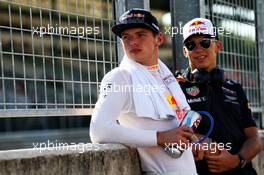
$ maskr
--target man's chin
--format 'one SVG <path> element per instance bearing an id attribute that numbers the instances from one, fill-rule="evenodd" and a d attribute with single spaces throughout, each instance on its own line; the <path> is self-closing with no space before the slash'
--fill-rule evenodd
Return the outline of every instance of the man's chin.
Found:
<path id="1" fill-rule="evenodd" d="M 129 55 L 131 58 L 140 59 L 140 56 L 137 54 L 129 54 Z"/>
<path id="2" fill-rule="evenodd" d="M 141 62 L 142 58 L 136 55 L 128 55 L 129 58 L 132 59 L 137 62 Z"/>
<path id="3" fill-rule="evenodd" d="M 197 69 L 199 69 L 208 71 L 212 70 L 210 68 L 210 66 L 206 65 L 202 65 L 200 63 L 198 67 L 197 65 Z"/>

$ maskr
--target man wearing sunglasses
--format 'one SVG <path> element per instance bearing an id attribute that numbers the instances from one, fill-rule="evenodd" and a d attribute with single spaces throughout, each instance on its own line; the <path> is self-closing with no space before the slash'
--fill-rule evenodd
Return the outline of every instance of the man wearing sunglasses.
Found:
<path id="1" fill-rule="evenodd" d="M 191 149 L 185 150 L 179 158 L 175 158 L 168 154 L 167 150 L 169 145 L 174 144 L 180 145 L 180 143 L 188 144 L 193 132 L 192 127 L 183 126 L 179 127 L 181 115 L 177 115 L 177 111 L 189 110 L 190 108 L 180 87 L 176 79 L 166 66 L 162 63 L 158 57 L 158 51 L 159 47 L 162 43 L 163 39 L 159 29 L 157 20 L 150 12 L 143 9 L 134 8 L 127 11 L 120 17 L 118 23 L 112 27 L 113 33 L 120 37 L 125 55 L 122 60 L 120 65 L 105 75 L 102 81 L 101 85 L 99 98 L 94 109 L 90 126 L 90 133 L 92 142 L 107 143 L 120 143 L 137 148 L 139 154 L 142 170 L 145 175 L 197 175 L 195 164 Z"/>
<path id="2" fill-rule="evenodd" d="M 192 110 L 201 111 L 207 111 L 213 116 L 215 123 L 213 131 L 210 136 L 210 140 L 217 144 L 217 150 L 213 155 L 208 141 L 208 147 L 202 150 L 193 150 L 196 161 L 196 165 L 198 174 L 207 175 L 218 173 L 222 175 L 255 175 L 256 173 L 252 166 L 251 160 L 261 151 L 261 143 L 258 135 L 258 131 L 250 110 L 248 106 L 248 101 L 241 85 L 234 81 L 224 78 L 224 71 L 217 66 L 216 60 L 217 54 L 221 51 L 222 44 L 217 35 L 216 29 L 210 20 L 202 18 L 195 18 L 184 25 L 183 32 L 183 52 L 189 61 L 189 66 L 177 79 L 183 91 Z M 210 126 L 207 118 L 203 118 L 196 132 L 204 136 Z"/>

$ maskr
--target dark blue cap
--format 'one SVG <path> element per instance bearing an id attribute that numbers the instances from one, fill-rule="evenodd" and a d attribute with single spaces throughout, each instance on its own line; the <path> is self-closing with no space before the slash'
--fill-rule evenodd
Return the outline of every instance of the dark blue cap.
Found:
<path id="1" fill-rule="evenodd" d="M 158 22 L 156 18 L 148 11 L 143 9 L 137 8 L 132 8 L 124 13 L 119 19 L 118 24 L 114 25 L 112 28 L 113 33 L 114 33 L 120 37 L 121 37 L 121 33 L 125 30 L 131 28 L 135 28 L 140 27 L 148 29 L 156 33 L 159 33 L 160 31 L 158 26 Z"/>

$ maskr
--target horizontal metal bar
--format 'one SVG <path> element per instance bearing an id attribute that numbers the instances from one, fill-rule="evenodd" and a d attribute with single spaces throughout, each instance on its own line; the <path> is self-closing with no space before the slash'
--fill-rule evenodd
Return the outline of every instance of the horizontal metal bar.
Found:
<path id="1" fill-rule="evenodd" d="M 56 108 L 54 109 L 16 109 L 0 110 L 0 118 L 8 118 L 27 117 L 42 117 L 59 116 L 91 116 L 94 108 L 86 108 L 64 109 Z"/>
<path id="2" fill-rule="evenodd" d="M 41 130 L 35 130 L 33 133 L 32 130 L 28 131 L 24 131 L 8 132 L 0 133 L 0 152 L 2 152 L 2 150 L 19 149 L 28 148 L 32 148 L 34 147 L 33 142 L 34 144 L 39 143 L 47 143 L 48 141 L 54 143 L 54 144 L 59 143 L 67 143 L 71 144 L 86 143 L 90 142 L 89 132 L 89 128 L 84 128 L 72 129 L 68 128 L 67 129 L 63 129 Z"/>
<path id="3" fill-rule="evenodd" d="M 112 42 L 113 43 L 117 43 L 116 41 L 105 39 L 100 39 L 99 37 L 95 38 L 94 39 L 94 35 L 93 37 L 89 37 L 89 34 L 87 37 L 83 36 L 81 37 L 77 35 L 73 35 L 69 34 L 68 35 L 56 33 L 51 33 L 51 32 L 49 33 L 44 33 L 41 35 L 46 36 L 61 36 L 67 38 L 80 39 L 84 40 L 87 39 L 91 41 L 95 41 L 94 40 L 108 43 Z M 41 38 L 42 36 L 38 35 L 40 34 L 34 34 L 34 33 L 33 27 L 32 29 L 23 29 L 14 27 L 4 26 L 0 25 L 0 28 L 3 29 L 7 29 L 17 31 L 29 32 L 30 33 L 35 35 L 34 36 Z M 45 26 L 39 26 L 42 27 L 47 27 Z M 74 27 L 73 25 L 72 27 Z"/>
<path id="4" fill-rule="evenodd" d="M 68 80 L 52 79 L 47 79 L 31 78 L 18 78 L 6 77 L 2 77 L 0 76 L 1 79 L 6 80 L 15 80 L 26 81 L 24 80 L 31 81 L 46 82 L 66 83 L 71 83 L 86 84 L 92 84 L 96 85 L 101 82 L 85 81 L 80 81 Z"/>
<path id="5" fill-rule="evenodd" d="M 65 57 L 53 56 L 46 55 L 34 54 L 36 53 L 32 54 L 24 53 L 16 52 L 12 52 L 0 51 L 1 54 L 8 54 L 12 56 L 12 55 L 25 56 L 37 57 L 46 58 L 52 58 L 60 60 L 69 61 L 80 61 L 80 60 L 85 62 L 92 63 L 103 63 L 114 64 L 118 62 L 107 61 L 95 60 L 90 59 L 92 60 L 90 60 L 77 58 L 72 57 L 74 58 Z"/>
<path id="6" fill-rule="evenodd" d="M 263 111 L 262 107 L 252 107 L 250 108 L 253 113 L 261 113 Z"/>
<path id="7" fill-rule="evenodd" d="M 15 2 L 10 1 L 2 0 L 2 2 L 5 2 L 9 4 L 13 4 L 19 6 L 21 6 L 27 8 L 34 8 L 40 10 L 45 10 L 53 12 L 57 12 L 64 13 L 67 15 L 76 16 L 86 17 L 90 17 L 95 19 L 99 19 L 99 20 L 101 19 L 106 20 L 110 20 L 107 18 L 97 17 L 93 15 L 90 16 L 86 14 L 87 15 L 79 13 L 75 13 L 68 11 L 64 11 L 59 9 L 55 10 L 51 8 L 47 8 L 43 7 L 35 6 L 31 4 L 32 5 L 27 5 Z"/>

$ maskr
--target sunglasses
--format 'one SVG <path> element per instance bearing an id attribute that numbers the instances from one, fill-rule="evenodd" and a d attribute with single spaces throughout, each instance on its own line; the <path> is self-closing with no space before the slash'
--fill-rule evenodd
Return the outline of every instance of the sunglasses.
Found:
<path id="1" fill-rule="evenodd" d="M 214 40 L 207 38 L 203 38 L 203 39 L 199 41 L 200 46 L 205 49 L 208 49 L 210 46 L 211 45 L 211 41 L 215 41 Z M 189 42 L 185 42 L 184 45 L 188 50 L 189 51 L 193 51 L 196 47 L 196 43 L 193 41 L 187 41 Z"/>

